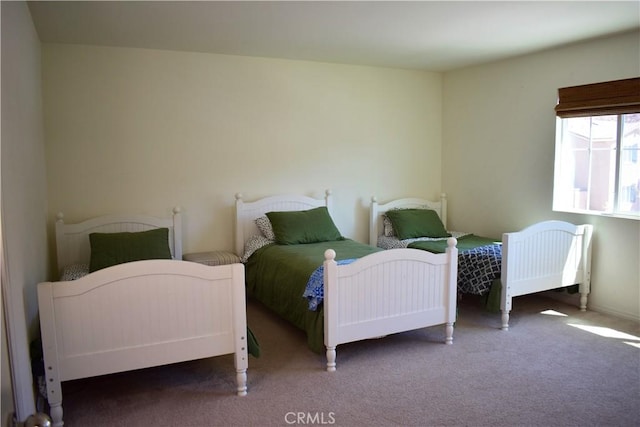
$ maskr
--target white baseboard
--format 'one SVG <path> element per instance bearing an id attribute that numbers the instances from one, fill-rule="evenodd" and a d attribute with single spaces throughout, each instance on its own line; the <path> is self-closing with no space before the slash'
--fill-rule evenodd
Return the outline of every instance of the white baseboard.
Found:
<path id="1" fill-rule="evenodd" d="M 588 304 L 588 309 L 601 313 L 628 320 L 631 320 L 640 323 L 640 316 L 637 314 L 628 313 L 613 309 L 609 307 L 597 305 Z"/>
<path id="2" fill-rule="evenodd" d="M 591 303 L 591 300 L 587 300 L 587 310 L 591 310 L 600 313 L 632 321 L 640 322 L 640 314 L 636 313 L 631 313 L 625 312 L 609 307 Z M 580 296 L 578 293 L 574 294 L 569 294 L 565 292 L 548 291 L 543 293 L 546 296 L 552 299 L 558 300 L 574 306 L 579 307 L 579 300 Z"/>

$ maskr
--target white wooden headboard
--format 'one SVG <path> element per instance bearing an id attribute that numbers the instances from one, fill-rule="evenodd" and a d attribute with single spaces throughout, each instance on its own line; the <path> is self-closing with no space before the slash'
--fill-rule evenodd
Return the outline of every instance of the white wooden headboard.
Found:
<path id="1" fill-rule="evenodd" d="M 369 233 L 369 244 L 373 246 L 377 246 L 377 238 L 383 234 L 383 216 L 388 210 L 397 209 L 430 209 L 436 211 L 445 227 L 447 226 L 446 220 L 447 214 L 447 203 L 446 194 L 442 193 L 439 201 L 432 201 L 420 198 L 403 198 L 390 201 L 384 204 L 379 204 L 375 196 L 371 198 Z"/>
<path id="2" fill-rule="evenodd" d="M 94 218 L 76 224 L 66 224 L 62 213 L 58 214 L 55 226 L 57 257 L 58 274 L 60 274 L 65 266 L 76 264 L 88 264 L 90 260 L 90 249 L 89 234 L 96 232 L 105 233 L 128 232 L 136 232 L 165 227 L 169 229 L 169 245 L 174 259 L 182 259 L 182 228 L 180 207 L 175 207 L 171 218 L 160 218 L 142 215 L 107 215 Z"/>
<path id="3" fill-rule="evenodd" d="M 332 205 L 331 190 L 326 190 L 324 199 L 316 199 L 311 197 L 300 195 L 280 195 L 270 196 L 251 202 L 245 202 L 241 193 L 236 193 L 235 240 L 235 250 L 238 255 L 242 256 L 246 240 L 253 235 L 259 235 L 260 233 L 254 221 L 268 212 L 277 211 L 299 211 L 311 209 L 325 205 L 332 216 Z"/>

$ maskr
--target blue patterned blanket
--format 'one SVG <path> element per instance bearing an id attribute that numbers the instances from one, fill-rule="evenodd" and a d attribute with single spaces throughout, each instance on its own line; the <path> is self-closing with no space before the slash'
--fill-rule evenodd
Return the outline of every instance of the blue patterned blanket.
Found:
<path id="1" fill-rule="evenodd" d="M 494 280 L 500 277 L 501 272 L 502 244 L 493 244 L 463 251 L 458 254 L 458 288 L 461 292 L 479 295 L 484 295 L 488 293 Z"/>
<path id="2" fill-rule="evenodd" d="M 321 264 L 311 275 L 302 296 L 308 300 L 309 310 L 316 311 L 319 305 L 322 303 L 324 295 L 324 268 Z M 343 265 L 352 263 L 355 259 L 338 260 L 337 265 Z"/>

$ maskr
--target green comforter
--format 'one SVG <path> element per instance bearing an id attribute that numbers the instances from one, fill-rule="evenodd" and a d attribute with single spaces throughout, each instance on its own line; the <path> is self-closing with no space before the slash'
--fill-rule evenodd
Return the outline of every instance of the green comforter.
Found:
<path id="1" fill-rule="evenodd" d="M 468 234 L 457 239 L 457 247 L 460 252 L 467 250 L 474 249 L 478 247 L 495 244 L 496 242 L 500 242 L 500 240 Z M 428 241 L 419 241 L 413 242 L 408 245 L 409 248 L 413 248 L 425 250 L 434 253 L 444 253 L 447 247 L 447 241 L 446 240 Z"/>
<path id="2" fill-rule="evenodd" d="M 315 352 L 324 352 L 324 335 L 323 312 L 322 306 L 316 311 L 309 311 L 308 302 L 303 296 L 306 285 L 311 275 L 324 262 L 324 253 L 326 249 L 333 249 L 336 253 L 336 261 L 348 259 L 359 258 L 378 251 L 382 249 L 363 244 L 350 239 L 307 244 L 291 245 L 282 245 L 272 244 L 259 249 L 250 257 L 245 266 L 245 272 L 248 295 L 254 297 L 270 309 L 297 327 L 306 332 L 309 347 Z"/>

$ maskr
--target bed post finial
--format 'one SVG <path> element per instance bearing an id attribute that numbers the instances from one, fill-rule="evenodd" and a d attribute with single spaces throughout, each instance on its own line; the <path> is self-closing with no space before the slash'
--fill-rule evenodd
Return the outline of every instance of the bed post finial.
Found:
<path id="1" fill-rule="evenodd" d="M 181 207 L 179 206 L 175 206 L 173 209 L 173 214 L 177 214 L 181 213 Z"/>
<path id="2" fill-rule="evenodd" d="M 328 249 L 324 252 L 325 260 L 330 261 L 331 261 L 335 260 L 336 254 L 336 252 L 332 249 Z"/>
<path id="3" fill-rule="evenodd" d="M 235 194 L 236 201 L 237 200 L 242 200 L 243 198 L 243 197 L 242 193 L 239 192 Z"/>
<path id="4" fill-rule="evenodd" d="M 329 196 L 331 196 L 332 192 L 332 190 L 330 189 L 326 189 L 325 191 L 325 195 L 328 197 Z"/>
<path id="5" fill-rule="evenodd" d="M 56 216 L 56 222 L 64 222 L 64 214 L 62 212 L 58 212 Z"/>
<path id="6" fill-rule="evenodd" d="M 455 247 L 457 244 L 457 239 L 453 237 L 449 237 L 447 240 L 448 247 L 451 248 Z"/>
<path id="7" fill-rule="evenodd" d="M 376 203 L 377 203 L 377 198 L 375 195 L 371 197 L 371 202 Z"/>

